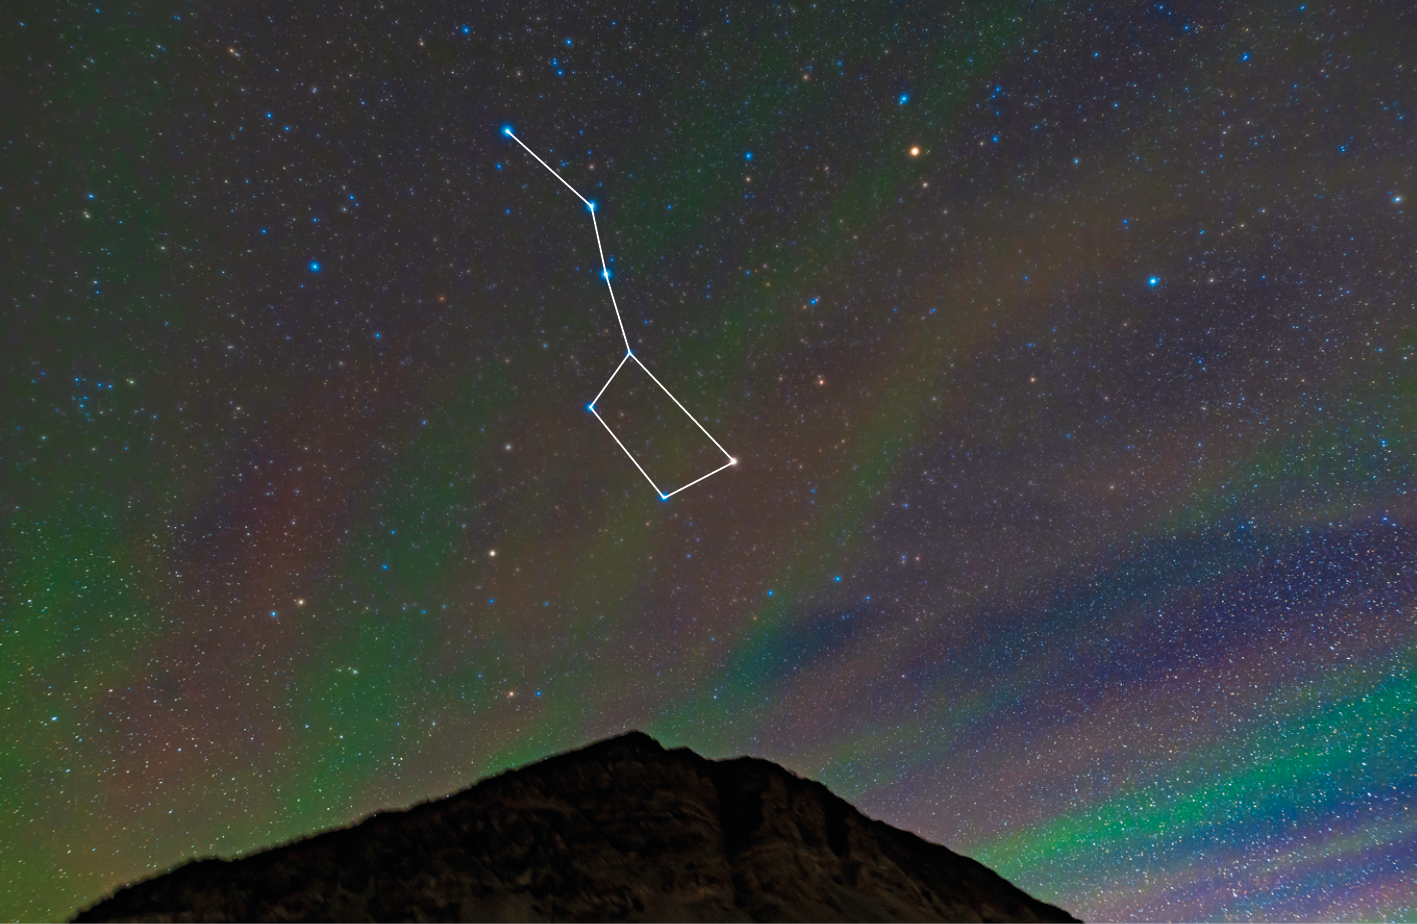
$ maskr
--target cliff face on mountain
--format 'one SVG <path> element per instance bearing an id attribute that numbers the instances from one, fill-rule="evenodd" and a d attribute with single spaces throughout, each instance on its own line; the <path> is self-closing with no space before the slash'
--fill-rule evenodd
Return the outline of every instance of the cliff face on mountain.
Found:
<path id="1" fill-rule="evenodd" d="M 201 859 L 121 890 L 78 915 L 76 921 L 378 921 L 712 920 L 723 921 L 1073 921 L 1064 910 L 1034 899 L 974 860 L 865 816 L 822 786 L 757 758 L 710 761 L 686 749 L 666 750 L 643 733 L 633 732 L 487 779 L 462 792 L 403 811 L 380 813 L 357 824 L 235 860 Z"/>

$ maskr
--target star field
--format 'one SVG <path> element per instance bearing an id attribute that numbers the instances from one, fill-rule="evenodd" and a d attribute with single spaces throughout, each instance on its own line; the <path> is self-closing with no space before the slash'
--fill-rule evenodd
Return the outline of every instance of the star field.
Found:
<path id="1" fill-rule="evenodd" d="M 488 774 L 634 727 L 714 758 L 751 752 L 821 781 L 868 813 L 982 861 L 1034 895 L 1090 920 L 1407 920 L 1417 917 L 1417 344 L 1414 14 L 1405 4 L 1038 2 L 915 5 L 497 4 L 28 4 L 5 11 L 3 433 L 0 437 L 0 919 L 62 919 L 116 887 L 195 856 L 239 854 L 459 789 Z M 663 502 L 586 409 L 625 353 L 583 207 L 501 132 L 508 125 L 590 200 L 632 348 L 739 464 Z M 702 434 L 663 427 L 647 404 L 627 426 L 668 466 L 701 450 Z"/>

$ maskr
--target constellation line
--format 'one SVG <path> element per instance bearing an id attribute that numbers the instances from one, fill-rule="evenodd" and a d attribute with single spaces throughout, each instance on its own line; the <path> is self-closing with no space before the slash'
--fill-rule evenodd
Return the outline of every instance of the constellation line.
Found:
<path id="1" fill-rule="evenodd" d="M 602 264 L 602 276 L 607 286 L 619 326 L 628 352 L 633 352 L 615 298 L 598 230 L 598 224 L 595 217 L 595 204 L 583 196 L 556 171 L 518 138 L 510 128 L 503 128 L 504 133 L 524 149 L 579 199 L 586 205 L 591 214 L 598 250 Z"/>
<path id="2" fill-rule="evenodd" d="M 599 392 L 587 407 L 658 494 L 664 500 L 738 463 L 708 431 L 646 366 L 633 352 L 610 280 L 610 276 L 596 217 L 595 203 L 583 196 L 553 168 L 515 135 L 509 126 L 502 131 L 538 162 L 587 207 L 590 213 L 599 256 L 602 264 L 602 277 L 605 282 L 626 349 L 626 353 Z M 634 361 L 713 444 L 728 460 L 725 464 L 667 493 L 658 486 L 594 407 L 629 360 Z"/>

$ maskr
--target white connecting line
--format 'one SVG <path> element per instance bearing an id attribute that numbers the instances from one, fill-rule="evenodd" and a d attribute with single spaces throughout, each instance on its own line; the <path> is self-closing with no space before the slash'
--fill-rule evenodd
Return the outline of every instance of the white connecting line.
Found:
<path id="1" fill-rule="evenodd" d="M 736 459 L 732 457 L 633 353 L 613 291 L 595 216 L 595 204 L 583 196 L 513 133 L 510 127 L 505 127 L 502 132 L 520 146 L 586 205 L 591 215 L 598 251 L 602 265 L 602 275 L 607 287 L 626 348 L 625 356 L 595 398 L 587 407 L 612 437 L 664 501 L 668 498 L 736 464 Z M 668 493 L 661 490 L 596 410 L 595 405 L 625 364 L 630 360 L 634 361 L 670 398 L 723 454 L 728 461 L 718 468 Z"/>

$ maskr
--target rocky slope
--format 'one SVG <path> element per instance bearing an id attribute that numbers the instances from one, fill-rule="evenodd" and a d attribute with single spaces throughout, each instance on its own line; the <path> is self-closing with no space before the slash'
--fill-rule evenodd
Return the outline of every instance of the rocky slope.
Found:
<path id="1" fill-rule="evenodd" d="M 686 749 L 666 750 L 643 733 L 634 732 L 488 779 L 460 793 L 236 860 L 203 859 L 122 889 L 79 915 L 76 921 L 537 920 L 900 921 L 1073 921 L 1065 911 L 1032 898 L 976 861 L 867 817 L 817 783 L 799 778 L 775 764 L 751 757 L 711 762 Z"/>

